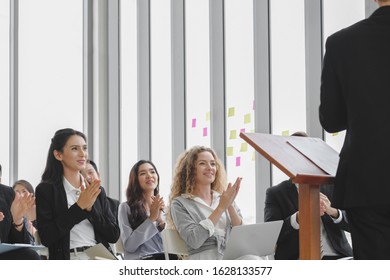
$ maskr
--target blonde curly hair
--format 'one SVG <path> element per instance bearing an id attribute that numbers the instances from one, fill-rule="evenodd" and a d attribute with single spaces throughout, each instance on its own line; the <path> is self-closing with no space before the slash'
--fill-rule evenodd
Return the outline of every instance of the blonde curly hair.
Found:
<path id="1" fill-rule="evenodd" d="M 226 188 L 226 172 L 224 167 L 214 150 L 210 148 L 202 146 L 195 146 L 181 154 L 178 158 L 175 169 L 171 191 L 169 198 L 169 208 L 175 198 L 184 194 L 193 195 L 194 188 L 196 184 L 196 161 L 198 158 L 199 153 L 206 152 L 211 153 L 214 158 L 216 165 L 216 169 L 215 180 L 211 184 L 211 189 L 221 194 Z M 169 210 L 167 216 L 167 223 L 166 227 L 169 228 L 176 229 Z"/>
<path id="2" fill-rule="evenodd" d="M 214 150 L 210 148 L 202 146 L 195 146 L 180 155 L 175 168 L 175 172 L 173 177 L 173 181 L 171 189 L 171 193 L 169 199 L 170 206 L 174 198 L 183 194 L 187 194 L 192 195 L 194 188 L 196 184 L 195 178 L 196 174 L 196 161 L 198 158 L 198 154 L 204 152 L 208 152 L 212 154 L 216 163 L 216 169 L 215 180 L 211 184 L 211 189 L 221 193 L 225 190 L 226 186 L 226 172 L 224 167 Z"/>

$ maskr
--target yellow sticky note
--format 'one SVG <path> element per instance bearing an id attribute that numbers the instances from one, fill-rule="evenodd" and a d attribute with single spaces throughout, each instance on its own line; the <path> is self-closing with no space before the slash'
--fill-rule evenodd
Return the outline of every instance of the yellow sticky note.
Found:
<path id="1" fill-rule="evenodd" d="M 231 117 L 235 115 L 235 107 L 230 107 L 228 110 L 228 117 Z"/>
<path id="2" fill-rule="evenodd" d="M 230 131 L 230 135 L 229 139 L 236 139 L 237 138 L 236 134 L 236 130 L 232 130 Z"/>
<path id="3" fill-rule="evenodd" d="M 282 131 L 282 136 L 289 136 L 289 130 L 284 130 L 286 131 Z"/>
<path id="4" fill-rule="evenodd" d="M 255 152 L 253 152 L 252 155 L 252 161 L 256 160 L 255 159 Z"/>
<path id="5" fill-rule="evenodd" d="M 244 123 L 247 124 L 251 122 L 251 115 L 249 114 L 245 114 L 244 117 Z"/>
<path id="6" fill-rule="evenodd" d="M 209 121 L 210 119 L 210 112 L 207 112 L 206 115 L 206 121 Z"/>
<path id="7" fill-rule="evenodd" d="M 241 143 L 240 153 L 241 152 L 247 152 L 248 148 L 248 147 L 247 143 Z"/>
<path id="8" fill-rule="evenodd" d="M 337 136 L 339 134 L 337 133 L 332 133 L 332 136 Z"/>
<path id="9" fill-rule="evenodd" d="M 227 147 L 226 154 L 227 152 L 227 156 L 233 156 L 233 147 Z"/>

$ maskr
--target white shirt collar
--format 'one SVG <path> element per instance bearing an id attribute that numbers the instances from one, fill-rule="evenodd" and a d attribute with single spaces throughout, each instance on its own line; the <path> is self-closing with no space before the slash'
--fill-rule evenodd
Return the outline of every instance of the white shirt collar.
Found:
<path id="1" fill-rule="evenodd" d="M 182 197 L 185 198 L 191 199 L 197 202 L 205 205 L 209 207 L 211 207 L 205 203 L 202 199 L 198 197 L 188 193 L 184 193 L 186 194 L 181 194 Z M 221 194 L 214 190 L 211 190 L 211 191 L 213 195 L 213 200 L 212 205 L 221 195 Z"/>
<path id="2" fill-rule="evenodd" d="M 74 192 L 80 192 L 81 190 L 81 185 L 85 187 L 84 177 L 80 174 L 80 178 L 81 182 L 80 186 L 76 187 L 72 185 L 71 184 L 64 176 L 63 179 L 63 183 L 65 191 L 68 194 Z"/>
<path id="3" fill-rule="evenodd" d="M 197 197 L 193 195 L 188 193 L 184 193 L 180 195 L 184 198 L 196 199 L 195 198 Z M 214 190 L 211 190 L 212 194 L 213 192 L 213 197 L 219 197 L 221 194 Z"/>

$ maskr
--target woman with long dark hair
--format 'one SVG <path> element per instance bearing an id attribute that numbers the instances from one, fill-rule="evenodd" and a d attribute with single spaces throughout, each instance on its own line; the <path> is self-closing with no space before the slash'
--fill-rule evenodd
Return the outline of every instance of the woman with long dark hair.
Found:
<path id="1" fill-rule="evenodd" d="M 41 183 L 37 186 L 36 193 L 37 225 L 42 244 L 49 248 L 49 259 L 89 259 L 84 250 L 101 242 L 110 251 L 109 243 L 115 243 L 119 237 L 119 228 L 109 207 L 104 189 L 100 185 L 100 180 L 95 180 L 90 183 L 81 176 L 80 171 L 85 168 L 88 155 L 87 151 L 86 136 L 82 133 L 73 129 L 67 128 L 57 131 L 52 139 L 47 158 L 46 167 L 43 174 Z"/>
<path id="2" fill-rule="evenodd" d="M 148 258 L 159 259 L 163 259 L 163 253 L 162 240 L 160 232 L 164 229 L 165 225 L 162 215 L 165 206 L 163 198 L 159 194 L 159 175 L 155 166 L 151 161 L 144 160 L 140 160 L 132 167 L 129 178 L 128 186 L 126 190 L 126 201 L 120 204 L 118 214 L 119 225 L 121 232 L 121 237 L 124 247 L 125 252 L 124 259 L 143 259 Z"/>

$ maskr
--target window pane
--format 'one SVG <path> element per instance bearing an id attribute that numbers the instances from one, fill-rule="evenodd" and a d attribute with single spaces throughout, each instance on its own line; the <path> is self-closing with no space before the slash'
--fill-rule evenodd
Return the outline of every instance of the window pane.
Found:
<path id="1" fill-rule="evenodd" d="M 185 0 L 185 45 L 186 61 L 186 109 L 187 147 L 191 147 L 195 145 L 199 145 L 210 146 L 210 76 L 210 68 L 209 61 L 210 57 L 209 48 L 209 0 Z"/>
<path id="2" fill-rule="evenodd" d="M 120 0 L 120 53 L 121 97 L 121 165 L 121 186 L 120 193 L 121 201 L 126 201 L 125 191 L 127 187 L 130 171 L 132 167 L 137 161 L 137 147 L 138 143 L 137 132 L 137 61 L 137 0 Z"/>
<path id="3" fill-rule="evenodd" d="M 83 122 L 83 66 L 82 62 L 83 4 L 80 0 L 64 0 L 60 1 L 44 0 L 19 0 L 19 7 L 19 130 L 19 177 L 28 180 L 35 186 L 39 183 L 45 164 L 50 141 L 56 130 L 67 127 L 82 130 Z"/>
<path id="4" fill-rule="evenodd" d="M 305 74 L 305 45 L 304 0 L 274 0 L 270 1 L 271 35 L 271 76 L 272 102 L 271 106 L 272 118 L 272 134 L 277 135 L 290 135 L 296 131 L 306 131 L 306 97 Z M 277 184 L 288 177 L 277 168 L 273 166 L 273 185 Z"/>
<path id="5" fill-rule="evenodd" d="M 227 137 L 226 141 L 227 145 L 227 164 L 228 180 L 233 183 L 237 177 L 243 177 L 242 186 L 239 194 L 236 199 L 245 219 L 248 223 L 252 223 L 256 221 L 255 193 L 255 151 L 243 140 L 239 137 L 240 131 L 249 132 L 254 132 L 254 77 L 253 22 L 253 0 L 225 0 L 225 9 L 226 75 L 226 99 L 227 123 L 226 128 Z"/>
<path id="6" fill-rule="evenodd" d="M 9 105 L 9 90 L 10 92 L 9 83 L 9 61 L 10 53 L 9 46 L 10 42 L 9 38 L 10 18 L 10 1 L 0 1 L 0 74 L 0 114 L 1 126 L 0 149 L 0 163 L 2 167 L 2 175 L 1 180 L 3 184 L 10 184 L 9 179 L 9 151 L 10 147 L 9 138 Z"/>
<path id="7" fill-rule="evenodd" d="M 151 12 L 151 82 L 151 97 L 152 139 L 151 143 L 152 147 L 152 160 L 158 170 L 160 177 L 160 193 L 164 198 L 165 202 L 168 203 L 168 199 L 172 178 L 172 149 L 171 90 L 171 53 L 170 0 L 152 0 L 150 4 Z"/>
<path id="8" fill-rule="evenodd" d="M 342 1 L 334 0 L 323 0 L 324 26 L 324 41 L 324 51 L 325 47 L 326 38 L 337 31 L 344 28 L 349 26 L 365 18 L 365 0 L 346 0 Z M 333 134 L 325 133 L 325 139 L 328 144 L 333 147 L 336 151 L 340 151 L 343 143 L 345 135 L 345 131 Z"/>

